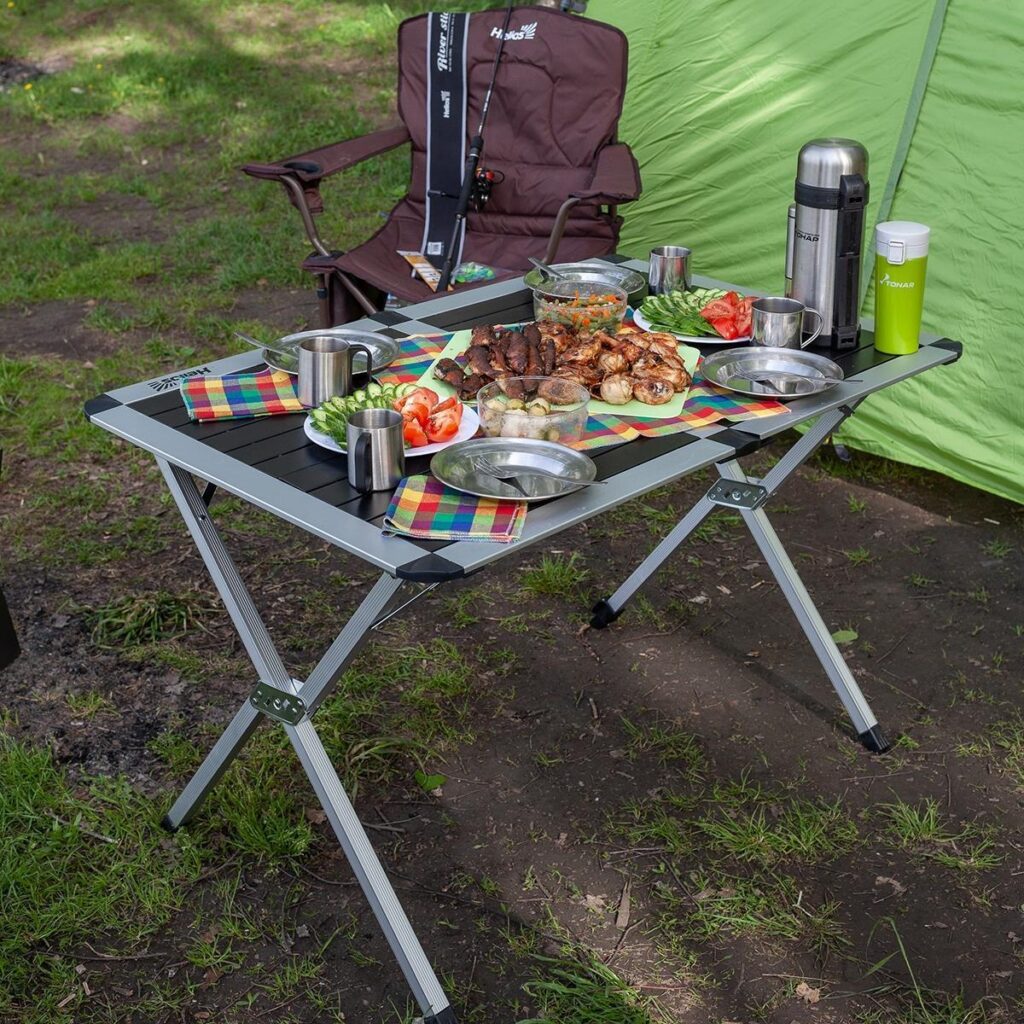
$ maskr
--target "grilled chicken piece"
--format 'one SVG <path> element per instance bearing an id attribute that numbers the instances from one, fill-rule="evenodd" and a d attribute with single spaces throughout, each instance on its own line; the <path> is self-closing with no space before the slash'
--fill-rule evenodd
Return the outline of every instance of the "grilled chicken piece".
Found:
<path id="1" fill-rule="evenodd" d="M 539 344 L 539 348 L 542 365 L 543 375 L 550 376 L 556 366 L 557 352 L 553 339 L 549 337 L 542 337 Z"/>
<path id="2" fill-rule="evenodd" d="M 601 350 L 601 343 L 591 336 L 585 340 L 581 340 L 574 346 L 561 353 L 558 359 L 560 365 L 571 363 L 594 364 Z"/>
<path id="3" fill-rule="evenodd" d="M 463 386 L 466 376 L 463 370 L 453 359 L 446 358 L 439 361 L 434 370 L 434 376 L 457 390 L 461 390 Z"/>
<path id="4" fill-rule="evenodd" d="M 607 375 L 599 386 L 592 389 L 593 393 L 607 403 L 615 405 L 623 405 L 632 400 L 635 381 L 629 376 L 622 373 Z"/>
<path id="5" fill-rule="evenodd" d="M 510 373 L 511 369 L 507 361 L 505 353 L 505 347 L 500 340 L 497 340 L 489 346 L 490 360 L 490 365 L 496 377 Z"/>
<path id="6" fill-rule="evenodd" d="M 490 349 L 486 346 L 482 344 L 472 344 L 466 354 L 467 363 L 472 374 L 480 374 L 488 377 L 492 375 L 492 369 L 490 359 Z"/>
<path id="7" fill-rule="evenodd" d="M 653 332 L 636 332 L 628 336 L 629 341 L 633 344 L 648 351 L 652 350 L 667 358 L 678 357 L 678 343 L 672 335 Z"/>
<path id="8" fill-rule="evenodd" d="M 549 338 L 554 342 L 557 352 L 561 353 L 576 343 L 576 333 L 566 325 L 550 321 L 537 321 L 536 326 L 542 338 Z"/>
<path id="9" fill-rule="evenodd" d="M 506 358 L 509 367 L 516 374 L 521 375 L 525 372 L 528 359 L 528 343 L 526 337 L 520 332 L 511 332 Z"/>
<path id="10" fill-rule="evenodd" d="M 474 373 L 465 378 L 460 391 L 460 396 L 463 400 L 475 398 L 478 391 L 487 384 L 492 383 L 492 379 L 488 374 Z"/>
<path id="11" fill-rule="evenodd" d="M 603 375 L 595 366 L 584 363 L 571 363 L 556 368 L 553 372 L 552 376 L 557 378 L 570 380 L 589 388 L 600 381 Z"/>
<path id="12" fill-rule="evenodd" d="M 503 390 L 509 398 L 523 400 L 526 396 L 526 388 L 523 381 L 522 381 L 513 376 L 503 379 L 501 386 Z"/>
<path id="13" fill-rule="evenodd" d="M 630 366 L 630 362 L 623 353 L 616 351 L 602 351 L 597 359 L 597 366 L 603 373 L 611 375 L 620 374 L 624 373 Z"/>
<path id="14" fill-rule="evenodd" d="M 482 345 L 489 346 L 496 340 L 496 336 L 494 328 L 488 325 L 478 325 L 472 328 L 471 341 L 471 345 Z"/>
<path id="15" fill-rule="evenodd" d="M 528 337 L 528 352 L 526 370 L 526 375 L 531 376 L 539 376 L 543 375 L 543 364 L 539 348 L 539 339 L 532 338 Z"/>
<path id="16" fill-rule="evenodd" d="M 632 374 L 636 379 L 653 380 L 660 380 L 672 386 L 674 392 L 682 392 L 689 386 L 691 379 L 681 362 L 671 363 L 658 357 L 652 350 L 643 356 L 632 366 Z"/>
<path id="17" fill-rule="evenodd" d="M 578 389 L 572 385 L 580 383 L 576 381 L 569 381 L 568 379 L 556 377 L 542 382 L 537 389 L 537 395 L 545 399 L 554 406 L 575 404 L 579 399 Z"/>
<path id="18" fill-rule="evenodd" d="M 672 385 L 663 380 L 653 379 L 634 379 L 633 397 L 643 403 L 651 405 L 660 405 L 668 402 L 673 398 L 674 390 Z"/>

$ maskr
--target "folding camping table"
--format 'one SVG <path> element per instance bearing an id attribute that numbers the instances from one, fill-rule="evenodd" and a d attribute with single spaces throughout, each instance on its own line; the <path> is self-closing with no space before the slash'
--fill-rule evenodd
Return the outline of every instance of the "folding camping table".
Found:
<path id="1" fill-rule="evenodd" d="M 876 719 L 761 507 L 868 395 L 960 357 L 958 342 L 925 334 L 918 352 L 896 358 L 875 352 L 870 329 L 863 330 L 859 348 L 838 358 L 848 380 L 823 394 L 789 402 L 787 413 L 734 425 L 625 442 L 593 454 L 602 488 L 587 488 L 531 508 L 521 540 L 514 544 L 420 541 L 382 535 L 381 522 L 391 494 L 359 494 L 347 481 L 345 460 L 309 442 L 302 429 L 303 415 L 196 423 L 189 420 L 178 389 L 182 379 L 199 374 L 238 372 L 263 365 L 249 352 L 115 390 L 87 402 L 86 414 L 93 423 L 153 454 L 254 666 L 257 683 L 169 812 L 164 823 L 173 831 L 189 821 L 264 717 L 281 724 L 291 742 L 401 968 L 427 1024 L 454 1024 L 452 1009 L 315 730 L 312 718 L 376 626 L 437 585 L 465 576 L 640 495 L 712 465 L 720 478 L 614 593 L 593 608 L 592 626 L 602 628 L 618 617 L 632 597 L 698 525 L 718 507 L 736 509 L 751 532 L 866 748 L 882 753 L 888 746 Z M 294 679 L 283 662 L 207 510 L 217 489 L 225 490 L 376 566 L 382 574 L 306 680 Z M 353 325 L 394 337 L 459 330 L 480 323 L 512 323 L 532 319 L 532 296 L 519 279 L 380 313 Z M 810 424 L 761 481 L 746 477 L 738 461 L 797 424 Z M 427 472 L 427 457 L 408 459 L 408 473 Z M 609 261 L 644 270 L 644 264 L 610 256 Z M 701 285 L 733 287 L 716 281 L 697 279 Z"/>

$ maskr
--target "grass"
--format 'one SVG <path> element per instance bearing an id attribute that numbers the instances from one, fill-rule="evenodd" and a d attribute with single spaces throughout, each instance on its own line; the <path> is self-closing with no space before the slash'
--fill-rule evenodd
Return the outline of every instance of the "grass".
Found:
<path id="1" fill-rule="evenodd" d="M 985 870 L 997 866 L 1004 858 L 995 849 L 996 827 L 967 822 L 958 833 L 953 831 L 944 823 L 936 800 L 927 797 L 921 804 L 913 805 L 900 801 L 881 806 L 879 810 L 887 823 L 887 833 L 891 842 L 947 867 L 963 871 Z"/>
<path id="2" fill-rule="evenodd" d="M 147 594 L 128 595 L 87 611 L 86 617 L 91 627 L 91 637 L 98 647 L 109 649 L 124 648 L 128 649 L 183 636 L 191 631 L 205 629 L 204 620 L 212 614 L 219 612 L 219 607 L 210 599 L 191 594 L 175 595 L 162 591 Z"/>
<path id="3" fill-rule="evenodd" d="M 567 557 L 560 555 L 543 555 L 539 564 L 524 570 L 521 580 L 522 589 L 529 595 L 560 598 L 566 600 L 575 600 L 579 598 L 583 586 L 589 576 L 589 571 L 578 553 L 574 552 Z"/>
<path id="4" fill-rule="evenodd" d="M 89 940 L 98 951 L 143 948 L 146 940 L 180 905 L 189 884 L 197 878 L 208 854 L 194 837 L 183 833 L 173 844 L 159 825 L 161 810 L 120 781 L 93 780 L 73 788 L 46 750 L 26 747 L 0 732 L 0 958 L 5 980 L 0 989 L 0 1015 L 32 1024 L 57 1019 L 57 1004 L 70 993 L 82 993 L 75 980 L 75 956 Z"/>
<path id="5" fill-rule="evenodd" d="M 523 985 L 524 990 L 537 1006 L 537 1015 L 521 1020 L 518 1024 L 653 1024 L 667 1020 L 653 999 L 646 998 L 587 950 L 570 950 L 557 958 L 535 955 L 532 962 L 538 974 Z"/>

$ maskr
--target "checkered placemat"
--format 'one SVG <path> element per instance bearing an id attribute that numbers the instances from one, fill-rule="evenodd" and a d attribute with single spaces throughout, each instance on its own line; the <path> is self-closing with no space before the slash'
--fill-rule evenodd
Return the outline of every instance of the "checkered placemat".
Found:
<path id="1" fill-rule="evenodd" d="M 384 518 L 383 533 L 399 534 L 419 539 L 484 541 L 506 543 L 517 540 L 521 535 L 527 513 L 526 502 L 478 498 L 449 488 L 432 476 L 421 475 L 405 478 L 396 489 Z"/>
<path id="2" fill-rule="evenodd" d="M 211 375 L 187 378 L 181 382 L 180 389 L 184 403 L 191 419 L 198 420 L 211 420 L 301 412 L 304 408 L 297 397 L 294 377 L 283 371 L 269 369 L 264 371 L 220 376 Z"/>

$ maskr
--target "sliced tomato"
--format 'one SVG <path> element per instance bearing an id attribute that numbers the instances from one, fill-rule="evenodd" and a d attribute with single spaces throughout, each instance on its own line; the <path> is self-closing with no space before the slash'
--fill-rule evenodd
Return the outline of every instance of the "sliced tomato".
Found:
<path id="1" fill-rule="evenodd" d="M 427 435 L 423 427 L 417 419 L 413 418 L 407 418 L 404 422 L 403 434 L 405 442 L 412 447 L 423 447 L 429 443 Z"/>
<path id="2" fill-rule="evenodd" d="M 450 440 L 455 436 L 459 429 L 461 417 L 461 409 L 449 408 L 431 416 L 426 427 L 426 434 L 431 442 L 445 442 Z"/>
<path id="3" fill-rule="evenodd" d="M 711 325 L 721 337 L 730 340 L 737 338 L 741 334 L 738 330 L 734 319 L 730 317 L 710 320 Z"/>
<path id="4" fill-rule="evenodd" d="M 431 389 L 423 387 L 420 387 L 394 402 L 394 408 L 402 413 L 409 404 L 425 404 L 429 412 L 438 404 L 439 398 L 438 394 Z"/>
<path id="5" fill-rule="evenodd" d="M 720 298 L 714 300 L 700 310 L 701 316 L 710 321 L 731 317 L 735 311 L 735 306 L 725 298 Z"/>
<path id="6" fill-rule="evenodd" d="M 432 411 L 432 415 L 439 413 L 451 408 L 457 408 L 459 411 L 459 416 L 461 420 L 462 403 L 457 397 L 453 396 L 433 407 Z"/>
<path id="7" fill-rule="evenodd" d="M 403 419 L 408 420 L 413 419 L 419 422 L 421 426 L 425 426 L 432 410 L 425 402 L 409 402 L 404 405 L 400 411 Z"/>

